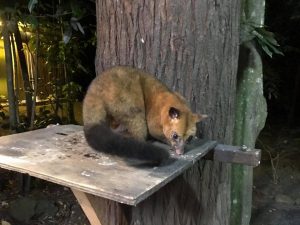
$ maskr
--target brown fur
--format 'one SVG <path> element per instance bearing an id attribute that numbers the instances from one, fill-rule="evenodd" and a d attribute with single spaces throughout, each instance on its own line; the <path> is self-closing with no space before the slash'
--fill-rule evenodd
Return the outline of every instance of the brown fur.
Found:
<path id="1" fill-rule="evenodd" d="M 106 133 L 101 133 L 93 134 L 87 131 L 92 125 L 103 124 L 116 134 L 120 134 L 126 137 L 130 137 L 141 142 L 145 142 L 149 135 L 172 146 L 175 151 L 179 154 L 183 154 L 184 143 L 190 136 L 194 136 L 196 131 L 196 123 L 206 116 L 202 115 L 193 114 L 187 105 L 183 97 L 177 93 L 171 91 L 164 85 L 152 76 L 141 70 L 128 67 L 123 67 L 119 66 L 108 70 L 97 76 L 91 84 L 84 100 L 83 109 L 83 117 L 86 135 L 87 139 L 96 138 L 102 134 L 105 138 Z M 176 142 L 171 138 L 175 131 L 182 140 Z M 170 108 L 180 113 L 174 117 Z M 122 151 L 127 151 L 128 146 L 123 146 Z M 96 146 L 97 150 L 101 151 L 101 142 L 100 146 Z M 97 133 L 97 128 L 92 131 Z M 144 158 L 138 156 L 133 158 Z M 163 157 L 167 157 L 165 153 Z M 115 137 L 120 139 L 120 136 Z M 103 129 L 103 126 L 99 131 Z"/>

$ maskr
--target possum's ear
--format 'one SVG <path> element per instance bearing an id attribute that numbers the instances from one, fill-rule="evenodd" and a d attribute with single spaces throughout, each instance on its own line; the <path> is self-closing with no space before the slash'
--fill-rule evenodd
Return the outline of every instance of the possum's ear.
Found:
<path id="1" fill-rule="evenodd" d="M 170 107 L 169 112 L 169 117 L 172 119 L 179 119 L 180 115 L 180 111 L 177 109 L 173 107 Z"/>
<path id="2" fill-rule="evenodd" d="M 204 114 L 193 114 L 193 118 L 195 123 L 199 122 L 204 119 L 208 117 L 208 115 Z"/>

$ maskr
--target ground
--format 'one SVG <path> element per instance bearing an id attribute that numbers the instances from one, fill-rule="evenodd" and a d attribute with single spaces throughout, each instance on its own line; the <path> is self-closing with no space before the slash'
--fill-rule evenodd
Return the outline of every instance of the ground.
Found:
<path id="1" fill-rule="evenodd" d="M 258 146 L 263 149 L 262 162 L 260 166 L 254 169 L 253 203 L 252 215 L 251 220 L 251 225 L 300 225 L 300 140 L 300 128 L 296 129 L 287 129 L 279 125 L 278 126 L 266 127 L 263 132 L 258 141 Z"/>
<path id="2" fill-rule="evenodd" d="M 21 175 L 3 170 L 0 170 L 0 225 L 76 225 L 89 225 L 88 221 L 77 202 L 71 191 L 67 188 L 41 180 L 35 179 L 31 181 L 32 186 L 30 191 L 22 194 L 19 187 Z"/>
<path id="3" fill-rule="evenodd" d="M 279 127 L 266 127 L 258 141 L 258 147 L 263 148 L 262 161 L 261 165 L 254 169 L 253 204 L 251 225 L 300 225 L 300 129 L 286 129 Z M 31 181 L 31 188 L 29 192 L 25 193 L 20 192 L 21 176 L 15 173 L 9 172 L 5 170 L 0 170 L 0 225 L 89 225 L 88 221 L 70 190 L 61 186 L 35 179 Z"/>

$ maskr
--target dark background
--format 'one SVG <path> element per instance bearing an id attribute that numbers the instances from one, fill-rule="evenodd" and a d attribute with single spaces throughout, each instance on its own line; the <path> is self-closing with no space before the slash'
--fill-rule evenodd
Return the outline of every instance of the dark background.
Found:
<path id="1" fill-rule="evenodd" d="M 300 3 L 296 0 L 285 1 L 277 0 L 268 0 L 266 3 L 266 14 L 265 21 L 266 29 L 274 33 L 277 40 L 280 45 L 280 50 L 283 52 L 284 56 L 274 54 L 272 59 L 265 54 L 262 54 L 264 66 L 264 91 L 268 105 L 268 115 L 267 124 L 281 124 L 290 128 L 299 127 L 300 123 L 300 71 Z"/>

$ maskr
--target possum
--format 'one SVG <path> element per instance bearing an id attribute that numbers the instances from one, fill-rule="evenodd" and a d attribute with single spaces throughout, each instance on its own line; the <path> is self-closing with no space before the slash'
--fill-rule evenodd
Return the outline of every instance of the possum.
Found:
<path id="1" fill-rule="evenodd" d="M 150 137 L 170 145 L 177 155 L 184 154 L 184 146 L 186 142 L 190 137 L 195 136 L 197 123 L 206 117 L 206 115 L 197 114 L 192 112 L 185 100 L 180 94 L 169 89 L 152 75 L 147 73 L 142 70 L 124 66 L 117 66 L 105 71 L 93 80 L 88 89 L 83 102 L 83 112 L 84 134 L 89 145 L 96 150 L 102 152 L 127 158 L 131 158 L 143 160 L 159 164 L 170 157 L 169 151 L 154 145 L 146 141 Z"/>

